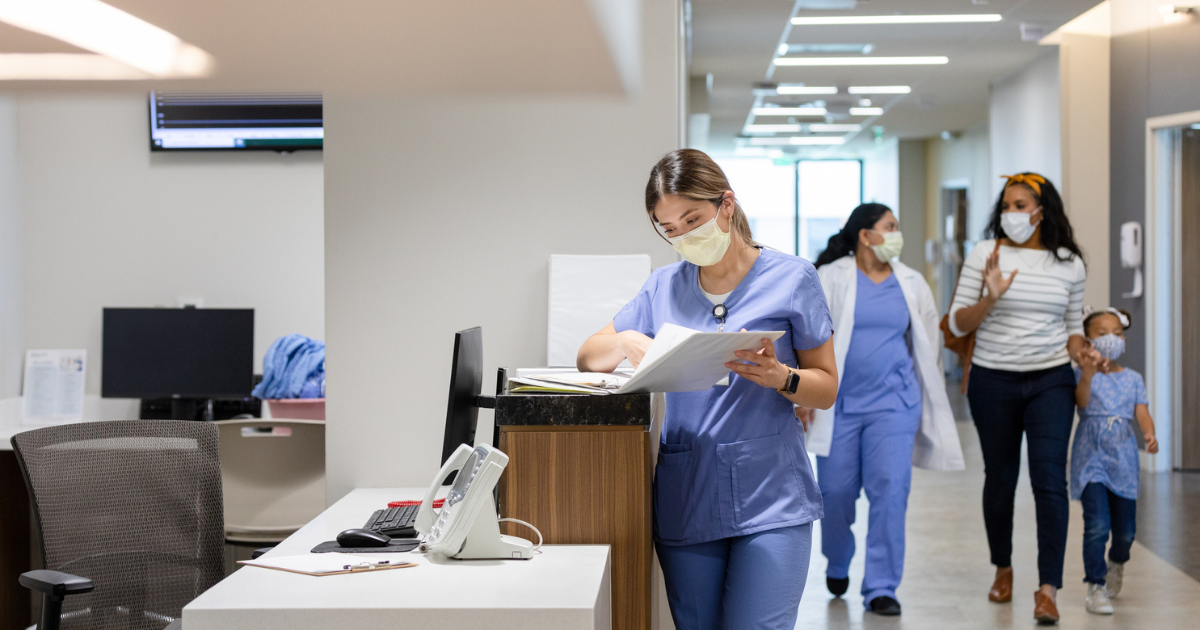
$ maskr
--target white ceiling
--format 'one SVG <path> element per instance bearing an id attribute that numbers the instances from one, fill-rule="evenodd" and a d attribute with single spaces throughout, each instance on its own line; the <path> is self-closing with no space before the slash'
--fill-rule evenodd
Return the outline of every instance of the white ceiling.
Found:
<path id="1" fill-rule="evenodd" d="M 801 103 L 823 98 L 831 102 L 851 100 L 844 88 L 851 85 L 911 85 L 914 91 L 910 95 L 873 97 L 873 105 L 887 108 L 881 117 L 832 121 L 884 126 L 885 137 L 920 138 L 963 129 L 987 120 L 989 84 L 1018 70 L 1049 51 L 1047 47 L 1021 40 L 1021 22 L 1040 25 L 1050 32 L 1098 4 L 1099 0 L 859 0 L 854 11 L 799 11 L 801 16 L 998 13 L 1005 19 L 998 23 L 846 26 L 792 26 L 787 43 L 840 43 L 873 44 L 872 56 L 949 56 L 949 65 L 926 66 L 822 67 L 778 67 L 770 81 L 841 87 L 839 95 L 831 97 L 796 97 Z M 709 150 L 718 153 L 731 152 L 754 103 L 753 85 L 767 80 L 770 63 L 793 9 L 793 0 L 692 0 L 691 77 L 713 74 L 713 87 L 709 102 L 710 123 Z M 856 155 L 870 148 L 872 132 L 866 128 L 842 148 L 802 147 L 800 156 Z M 758 118 L 757 123 L 784 123 L 784 117 Z"/>
<path id="2" fill-rule="evenodd" d="M 105 0 L 112 5 L 164 29 L 210 53 L 215 58 L 215 75 L 204 80 L 127 82 L 3 82 L 0 89 L 42 89 L 55 87 L 99 89 L 180 89 L 422 94 L 454 92 L 496 93 L 561 92 L 620 95 L 637 82 L 640 63 L 640 1 L 633 0 Z M 50 38 L 0 24 L 0 52 L 86 52 Z"/>

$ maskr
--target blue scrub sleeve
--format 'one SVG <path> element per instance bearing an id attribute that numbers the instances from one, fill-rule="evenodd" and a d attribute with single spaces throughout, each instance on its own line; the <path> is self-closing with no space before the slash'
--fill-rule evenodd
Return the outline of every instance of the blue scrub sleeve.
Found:
<path id="1" fill-rule="evenodd" d="M 832 334 L 832 322 L 825 295 L 814 267 L 810 263 L 805 262 L 797 281 L 791 297 L 790 314 L 794 348 L 800 351 L 811 350 L 820 346 L 829 340 Z"/>
<path id="2" fill-rule="evenodd" d="M 648 279 L 635 297 L 623 307 L 613 318 L 613 324 L 616 332 L 623 332 L 627 330 L 634 330 L 653 338 L 654 333 L 651 303 L 658 284 L 659 270 L 655 270 Z"/>

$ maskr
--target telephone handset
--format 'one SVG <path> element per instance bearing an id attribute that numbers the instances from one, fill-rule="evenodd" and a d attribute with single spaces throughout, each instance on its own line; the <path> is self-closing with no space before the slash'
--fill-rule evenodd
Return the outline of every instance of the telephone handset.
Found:
<path id="1" fill-rule="evenodd" d="M 486 444 L 474 448 L 463 443 L 442 467 L 430 486 L 418 512 L 415 528 L 421 539 L 421 550 L 459 559 L 529 559 L 534 551 L 533 543 L 525 539 L 500 534 L 498 518 L 492 492 L 509 460 L 508 455 Z M 440 511 L 434 512 L 433 500 L 447 477 L 455 471 L 459 471 Z"/>

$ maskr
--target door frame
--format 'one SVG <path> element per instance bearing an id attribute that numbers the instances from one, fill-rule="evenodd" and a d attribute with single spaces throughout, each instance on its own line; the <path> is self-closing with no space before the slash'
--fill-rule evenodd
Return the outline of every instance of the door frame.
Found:
<path id="1" fill-rule="evenodd" d="M 1144 270 L 1145 274 L 1146 344 L 1146 377 L 1150 410 L 1158 426 L 1168 430 L 1159 435 L 1160 451 L 1158 456 L 1140 452 L 1142 469 L 1159 472 L 1171 470 L 1176 462 L 1181 462 L 1181 440 L 1174 439 L 1182 434 L 1182 356 L 1174 345 L 1182 333 L 1181 292 L 1181 233 L 1179 144 L 1170 140 L 1169 135 L 1175 128 L 1200 124 L 1200 110 L 1149 118 L 1146 121 Z M 1160 171 L 1159 165 L 1170 167 Z"/>

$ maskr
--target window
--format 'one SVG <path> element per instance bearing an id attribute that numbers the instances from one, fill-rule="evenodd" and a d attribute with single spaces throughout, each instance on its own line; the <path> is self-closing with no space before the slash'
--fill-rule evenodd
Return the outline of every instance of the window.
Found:
<path id="1" fill-rule="evenodd" d="M 733 158 L 718 161 L 748 218 L 754 238 L 760 243 L 788 254 L 796 254 L 795 169 L 792 162 L 777 163 L 770 158 Z"/>
<path id="2" fill-rule="evenodd" d="M 801 161 L 797 163 L 799 200 L 797 214 L 799 218 L 799 249 L 798 256 L 814 261 L 825 248 L 829 238 L 841 228 L 855 207 L 861 203 L 862 193 L 862 166 L 859 160 L 829 160 L 825 161 Z"/>

